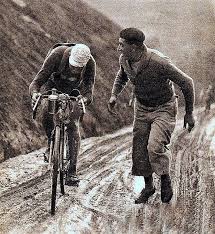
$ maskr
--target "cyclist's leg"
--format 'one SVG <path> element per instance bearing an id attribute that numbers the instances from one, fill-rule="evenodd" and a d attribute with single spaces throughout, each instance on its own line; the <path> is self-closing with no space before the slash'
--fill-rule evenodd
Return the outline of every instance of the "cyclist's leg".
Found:
<path id="1" fill-rule="evenodd" d="M 80 145 L 80 138 L 79 125 L 79 121 L 74 121 L 76 122 L 71 122 L 71 123 L 67 125 L 68 143 L 68 155 L 70 163 L 69 164 L 67 174 L 66 185 L 69 179 L 70 180 L 71 180 L 79 182 L 79 180 L 76 175 L 77 171 L 77 158 L 79 153 Z"/>
<path id="2" fill-rule="evenodd" d="M 68 144 L 69 158 L 70 162 L 69 164 L 67 176 L 66 180 L 66 184 L 69 185 L 69 181 L 73 181 L 72 180 L 79 182 L 79 180 L 76 175 L 77 169 L 77 158 L 79 154 L 80 144 L 80 133 L 79 129 L 80 117 L 82 114 L 82 112 L 77 102 L 74 102 L 73 105 L 73 110 L 70 114 L 70 122 L 67 126 Z"/>
<path id="3" fill-rule="evenodd" d="M 50 144 L 52 132 L 54 126 L 53 121 L 52 119 L 47 116 L 47 117 L 42 120 L 42 124 L 48 139 L 48 144 Z"/>
<path id="4" fill-rule="evenodd" d="M 80 145 L 80 135 L 78 123 L 74 123 L 67 126 L 68 139 L 69 157 L 70 161 L 70 165 L 68 169 L 68 172 L 74 174 L 76 174 L 77 166 L 77 158 L 79 153 Z"/>
<path id="5" fill-rule="evenodd" d="M 51 139 L 52 133 L 54 126 L 53 120 L 53 116 L 48 113 L 47 104 L 47 102 L 45 102 L 43 103 L 42 112 L 42 116 L 41 121 L 42 125 L 47 137 L 48 141 L 47 148 L 45 154 L 45 161 L 47 161 L 46 159 L 49 154 Z"/>
<path id="6" fill-rule="evenodd" d="M 41 104 L 42 106 L 41 121 L 43 128 L 45 131 L 46 135 L 48 139 L 48 148 L 49 148 L 51 140 L 52 131 L 54 127 L 53 119 L 53 115 L 49 114 L 48 111 L 48 101 L 47 99 L 43 99 Z M 44 91 L 47 91 L 53 89 L 51 88 L 56 88 L 55 85 L 51 79 L 49 79 L 47 83 L 44 86 Z"/>

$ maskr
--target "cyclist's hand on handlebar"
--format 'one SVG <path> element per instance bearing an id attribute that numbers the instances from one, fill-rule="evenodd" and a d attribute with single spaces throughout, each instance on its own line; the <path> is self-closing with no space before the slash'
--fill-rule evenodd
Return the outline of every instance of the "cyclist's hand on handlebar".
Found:
<path id="1" fill-rule="evenodd" d="M 85 105 L 87 105 L 88 101 L 88 98 L 84 97 L 82 99 Z"/>
<path id="2" fill-rule="evenodd" d="M 82 97 L 80 100 L 79 98 L 78 105 L 81 110 L 81 111 L 85 112 L 85 106 L 87 105 L 88 99 L 86 97 Z"/>
<path id="3" fill-rule="evenodd" d="M 31 99 L 32 103 L 32 108 L 34 106 L 39 96 L 40 98 L 41 94 L 42 93 L 37 92 L 33 92 Z"/>
<path id="4" fill-rule="evenodd" d="M 109 98 L 108 107 L 108 111 L 112 114 L 116 115 L 116 112 L 114 112 L 114 108 L 116 104 L 116 100 L 117 100 L 116 96 L 111 96 L 110 100 Z"/>

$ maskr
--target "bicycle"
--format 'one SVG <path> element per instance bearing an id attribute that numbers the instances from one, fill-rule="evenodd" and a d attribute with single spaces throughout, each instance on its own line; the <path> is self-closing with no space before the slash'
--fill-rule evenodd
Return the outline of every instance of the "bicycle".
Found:
<path id="1" fill-rule="evenodd" d="M 67 172 L 67 168 L 69 164 L 69 160 L 67 156 L 68 150 L 67 133 L 67 129 L 66 125 L 69 123 L 70 119 L 69 118 L 71 109 L 73 112 L 74 102 L 79 102 L 80 100 L 82 106 L 83 114 L 86 112 L 84 103 L 83 98 L 78 89 L 72 91 L 73 95 L 71 97 L 67 94 L 60 92 L 55 89 L 47 91 L 39 96 L 34 105 L 33 110 L 33 119 L 35 119 L 38 107 L 41 103 L 41 99 L 48 99 L 48 113 L 53 115 L 54 128 L 52 132 L 50 146 L 50 150 L 48 158 L 48 162 L 50 166 L 51 170 L 52 183 L 51 202 L 51 214 L 54 215 L 55 213 L 56 201 L 57 189 L 57 185 L 58 173 L 60 180 L 60 190 L 62 195 L 66 194 L 65 193 L 64 183 L 65 175 Z"/>

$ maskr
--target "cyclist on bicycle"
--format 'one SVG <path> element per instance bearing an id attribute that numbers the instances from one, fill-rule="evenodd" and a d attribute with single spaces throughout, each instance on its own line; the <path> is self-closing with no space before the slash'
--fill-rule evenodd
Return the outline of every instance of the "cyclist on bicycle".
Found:
<path id="1" fill-rule="evenodd" d="M 89 105 L 92 101 L 94 84 L 95 80 L 96 66 L 95 60 L 91 54 L 89 47 L 83 44 L 73 44 L 66 43 L 62 44 L 57 44 L 57 46 L 48 53 L 41 68 L 29 86 L 29 90 L 33 105 L 40 94 L 40 91 L 43 87 L 45 91 L 55 88 L 59 91 L 71 95 L 72 89 L 78 89 L 83 97 L 84 105 Z M 80 143 L 79 120 L 83 113 L 81 102 L 76 105 L 76 111 L 73 110 L 73 117 L 67 126 L 70 164 L 68 170 L 65 182 L 66 185 L 73 185 L 79 182 L 76 172 L 77 157 L 79 152 Z M 45 154 L 48 154 L 50 145 L 52 129 L 53 129 L 53 120 L 47 109 L 47 105 L 43 105 L 42 118 L 42 124 L 48 138 L 48 147 Z M 74 120 L 74 112 L 77 114 Z"/>

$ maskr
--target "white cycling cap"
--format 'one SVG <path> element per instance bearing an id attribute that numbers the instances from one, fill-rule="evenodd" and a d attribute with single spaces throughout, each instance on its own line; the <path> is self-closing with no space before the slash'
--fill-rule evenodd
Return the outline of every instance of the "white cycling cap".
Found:
<path id="1" fill-rule="evenodd" d="M 84 44 L 76 44 L 76 45 L 72 47 L 70 54 L 69 61 L 70 65 L 74 66 L 75 67 L 84 67 L 87 63 L 89 60 L 91 56 L 90 48 Z"/>

